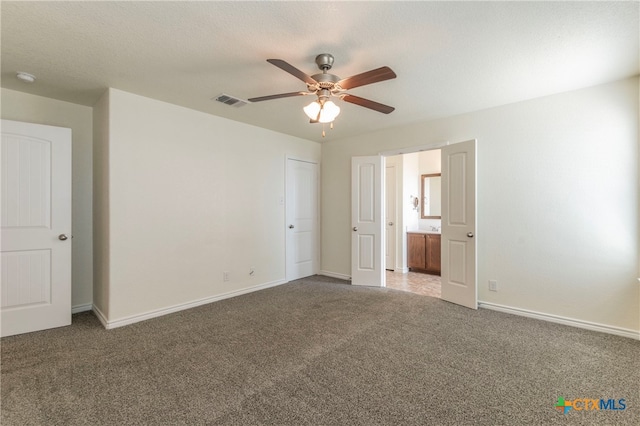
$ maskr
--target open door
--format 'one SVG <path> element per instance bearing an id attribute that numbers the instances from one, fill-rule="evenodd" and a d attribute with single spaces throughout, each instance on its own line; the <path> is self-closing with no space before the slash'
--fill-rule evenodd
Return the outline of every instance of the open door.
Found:
<path id="1" fill-rule="evenodd" d="M 71 325 L 71 176 L 72 140 L 71 129 L 43 125 L 2 120 L 1 151 L 2 188 L 1 195 L 1 231 L 0 328 L 2 337 L 63 326 Z"/>
<path id="2" fill-rule="evenodd" d="M 442 260 L 441 299 L 477 310 L 476 235 L 476 139 L 443 147 L 441 152 L 442 164 L 442 237 L 441 256 Z"/>
<path id="3" fill-rule="evenodd" d="M 357 285 L 381 287 L 385 287 L 384 214 L 384 157 L 380 156 L 352 157 L 352 247 L 351 270 L 352 284 Z"/>

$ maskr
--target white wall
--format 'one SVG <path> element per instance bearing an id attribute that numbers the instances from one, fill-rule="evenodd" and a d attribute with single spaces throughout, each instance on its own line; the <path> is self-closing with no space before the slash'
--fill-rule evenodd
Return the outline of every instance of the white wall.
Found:
<path id="1" fill-rule="evenodd" d="M 420 217 L 420 204 L 416 210 L 412 203 L 413 197 L 421 198 L 420 191 L 419 153 L 410 153 L 402 156 L 403 162 L 403 193 L 402 200 L 403 204 L 404 227 L 404 231 L 418 229 Z"/>
<path id="2" fill-rule="evenodd" d="M 387 156 L 385 160 L 387 167 L 394 164 L 396 172 L 396 206 L 395 237 L 396 252 L 395 259 L 394 271 L 401 272 L 408 272 L 407 263 L 407 255 L 406 250 L 407 244 L 406 229 L 416 229 L 418 225 L 419 212 L 414 211 L 411 201 L 411 197 L 417 196 L 418 189 L 417 184 L 416 173 L 418 173 L 418 153 L 413 154 Z"/>
<path id="3" fill-rule="evenodd" d="M 323 168 L 333 172 L 323 175 L 322 270 L 349 275 L 350 267 L 349 201 L 350 185 L 350 157 L 356 155 L 369 155 L 398 148 L 432 144 L 444 140 L 455 142 L 478 138 L 478 287 L 481 301 L 635 331 L 639 331 L 640 287 L 637 280 L 639 235 L 638 214 L 638 120 L 639 114 L 638 77 L 604 85 L 457 116 L 325 143 L 322 150 Z M 499 292 L 488 292 L 488 279 L 498 280 Z"/>
<path id="4" fill-rule="evenodd" d="M 419 158 L 420 174 L 426 174 L 441 173 L 441 149 L 434 149 L 434 150 L 419 152 Z"/>
<path id="5" fill-rule="evenodd" d="M 179 308 L 189 304 L 256 287 L 282 283 L 285 278 L 285 207 L 278 202 L 285 194 L 285 158 L 287 154 L 320 161 L 319 144 L 109 88 L 108 109 L 108 234 L 109 238 L 108 261 L 108 295 L 108 312 L 103 312 L 111 325 L 142 318 L 146 315 Z M 223 271 L 229 271 L 230 281 L 223 282 Z M 255 276 L 249 277 L 250 265 L 256 268 Z"/>
<path id="6" fill-rule="evenodd" d="M 93 309 L 99 316 L 109 318 L 109 256 L 110 250 L 109 227 L 109 93 L 107 90 L 93 107 L 93 139 L 94 143 L 93 156 L 93 214 L 94 272 L 93 295 Z"/>
<path id="7" fill-rule="evenodd" d="M 92 301 L 93 272 L 92 245 L 92 108 L 2 88 L 0 93 L 1 117 L 5 119 L 70 128 L 72 132 L 72 297 L 72 305 L 75 310 L 90 309 Z"/>

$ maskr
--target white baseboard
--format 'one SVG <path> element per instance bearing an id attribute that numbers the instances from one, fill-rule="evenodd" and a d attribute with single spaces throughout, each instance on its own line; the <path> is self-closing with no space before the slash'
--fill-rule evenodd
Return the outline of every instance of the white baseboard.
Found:
<path id="1" fill-rule="evenodd" d="M 106 317 L 97 306 L 94 305 L 92 310 L 93 310 L 94 313 L 99 320 L 106 329 L 109 329 L 108 322 L 106 319 Z"/>
<path id="2" fill-rule="evenodd" d="M 72 314 L 74 314 L 82 312 L 91 311 L 93 308 L 93 306 L 90 302 L 89 304 L 85 304 L 72 306 Z"/>
<path id="3" fill-rule="evenodd" d="M 633 339 L 640 340 L 640 332 L 629 329 L 596 323 L 544 313 L 518 308 L 511 307 L 492 303 L 479 301 L 477 307 L 510 314 L 522 316 L 580 328 L 616 335 Z"/>
<path id="4" fill-rule="evenodd" d="M 330 277 L 344 280 L 351 281 L 351 276 L 339 273 L 329 271 L 321 270 L 319 273 L 319 275 L 327 276 Z"/>
<path id="5" fill-rule="evenodd" d="M 168 307 L 142 313 L 115 320 L 108 321 L 101 312 L 94 307 L 96 314 L 106 329 L 112 329 L 128 325 L 169 314 L 188 309 L 218 301 L 280 285 L 288 282 L 284 280 L 278 280 L 226 293 Z"/>

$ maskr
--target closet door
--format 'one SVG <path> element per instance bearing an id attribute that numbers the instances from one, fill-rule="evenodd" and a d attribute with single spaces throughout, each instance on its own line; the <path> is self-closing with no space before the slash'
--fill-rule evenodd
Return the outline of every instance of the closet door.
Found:
<path id="1" fill-rule="evenodd" d="M 7 336 L 63 326 L 71 324 L 71 129 L 2 120 L 1 159 L 2 163 L 1 220 L 1 335 Z"/>

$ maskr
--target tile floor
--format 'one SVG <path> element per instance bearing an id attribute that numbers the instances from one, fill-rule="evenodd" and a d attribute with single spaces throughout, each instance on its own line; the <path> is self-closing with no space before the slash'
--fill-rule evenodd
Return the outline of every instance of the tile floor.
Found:
<path id="1" fill-rule="evenodd" d="M 386 271 L 386 287 L 390 288 L 414 293 L 427 296 L 441 298 L 441 285 L 440 276 L 424 274 L 425 273 L 409 272 L 405 274 L 398 272 Z"/>

